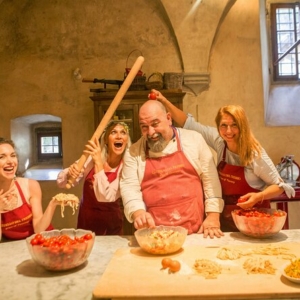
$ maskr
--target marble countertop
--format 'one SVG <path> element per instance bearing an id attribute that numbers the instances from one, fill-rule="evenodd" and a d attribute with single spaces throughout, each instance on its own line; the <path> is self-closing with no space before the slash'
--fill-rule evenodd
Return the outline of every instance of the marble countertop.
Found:
<path id="1" fill-rule="evenodd" d="M 83 265 L 73 270 L 62 272 L 50 272 L 37 265 L 31 258 L 24 240 L 10 242 L 0 243 L 0 263 L 1 268 L 0 277 L 0 295 L 1 299 L 17 300 L 46 300 L 93 299 L 93 291 L 96 285 L 113 255 L 116 250 L 120 248 L 131 247 L 138 247 L 135 238 L 131 236 L 97 236 L 95 242 L 93 249 L 87 262 Z M 185 245 L 218 246 L 253 243 L 267 243 L 300 242 L 300 230 L 283 230 L 272 238 L 264 239 L 257 239 L 249 238 L 240 233 L 225 233 L 225 237 L 212 239 L 208 238 L 203 238 L 203 235 L 197 234 L 189 235 L 186 240 Z"/>

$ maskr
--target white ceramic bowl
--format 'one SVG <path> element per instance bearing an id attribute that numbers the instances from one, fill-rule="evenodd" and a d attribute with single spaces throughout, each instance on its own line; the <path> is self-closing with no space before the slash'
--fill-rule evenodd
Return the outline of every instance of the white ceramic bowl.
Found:
<path id="1" fill-rule="evenodd" d="M 62 271 L 74 268 L 84 263 L 89 256 L 93 247 L 95 238 L 95 234 L 91 231 L 79 229 L 63 229 L 61 230 L 54 230 L 41 232 L 39 235 L 35 234 L 27 238 L 26 241 L 27 246 L 32 258 L 35 262 L 48 270 L 57 271 Z"/>
<path id="2" fill-rule="evenodd" d="M 144 228 L 138 230 L 134 233 L 138 243 L 143 250 L 151 254 L 168 254 L 176 252 L 181 248 L 185 241 L 188 232 L 185 228 L 178 226 L 158 226 L 154 228 Z"/>
<path id="3" fill-rule="evenodd" d="M 300 260 L 300 259 L 296 259 L 298 260 L 293 260 L 293 261 L 285 265 L 284 266 L 282 269 L 282 275 L 290 281 L 295 283 L 300 284 L 300 278 L 292 277 L 288 275 L 287 276 L 286 269 L 286 268 L 292 264 L 293 262 L 298 261 L 299 263 L 297 264 L 300 264 Z"/>

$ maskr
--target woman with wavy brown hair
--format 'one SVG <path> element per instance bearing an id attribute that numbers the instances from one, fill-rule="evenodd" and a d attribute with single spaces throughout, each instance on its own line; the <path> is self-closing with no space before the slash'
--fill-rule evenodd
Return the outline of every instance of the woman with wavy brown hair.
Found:
<path id="1" fill-rule="evenodd" d="M 238 231 L 231 217 L 231 211 L 238 208 L 248 209 L 252 207 L 270 207 L 270 199 L 271 199 L 285 192 L 289 198 L 295 195 L 294 189 L 281 178 L 275 166 L 264 149 L 253 135 L 244 109 L 238 105 L 230 105 L 224 106 L 219 109 L 215 119 L 216 127 L 206 126 L 196 121 L 190 114 L 186 114 L 181 110 L 176 107 L 169 101 L 158 91 L 152 90 L 156 95 L 156 99 L 165 105 L 167 109 L 171 114 L 173 119 L 181 126 L 187 129 L 195 130 L 202 134 L 208 145 L 216 152 L 217 158 L 217 167 L 222 189 L 222 196 L 225 202 L 225 206 L 221 218 L 221 227 L 223 231 Z"/>
<path id="2" fill-rule="evenodd" d="M 55 199 L 51 199 L 44 213 L 42 207 L 42 192 L 39 182 L 35 180 L 17 176 L 18 162 L 18 158 L 14 142 L 11 140 L 0 137 L 0 242 L 3 235 L 4 240 L 13 240 L 24 239 L 35 233 L 53 229 L 51 223 L 54 212 L 58 203 Z"/>

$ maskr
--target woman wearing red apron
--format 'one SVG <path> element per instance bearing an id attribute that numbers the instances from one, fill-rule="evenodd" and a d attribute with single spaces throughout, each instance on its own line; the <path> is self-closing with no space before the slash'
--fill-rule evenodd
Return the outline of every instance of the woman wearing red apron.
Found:
<path id="1" fill-rule="evenodd" d="M 258 190 L 251 187 L 247 182 L 245 178 L 245 172 L 244 167 L 227 164 L 225 161 L 227 147 L 225 146 L 223 153 L 223 159 L 219 164 L 217 169 L 218 169 L 219 176 L 222 188 L 222 195 L 225 202 L 225 206 L 221 216 L 221 227 L 223 231 L 238 231 L 234 223 L 231 213 L 234 209 L 238 209 L 239 207 L 237 204 L 239 198 L 246 194 L 251 193 L 256 193 L 261 192 Z M 270 208 L 270 200 L 260 201 L 253 206 L 257 207 L 261 207 Z"/>
<path id="2" fill-rule="evenodd" d="M 79 211 L 77 227 L 82 229 L 86 229 L 94 231 L 96 235 L 121 235 L 123 232 L 123 214 L 121 210 L 120 198 L 113 202 L 98 202 L 93 189 L 94 183 L 94 169 L 92 169 L 87 176 L 84 183 L 83 192 L 83 196 L 81 202 Z M 117 176 L 120 166 L 120 164 L 115 171 L 111 172 L 105 172 L 108 182 L 111 183 L 115 180 L 118 180 Z"/>
<path id="3" fill-rule="evenodd" d="M 84 166 L 83 170 L 78 170 L 77 161 L 68 168 L 59 173 L 57 180 L 58 186 L 63 188 L 66 186 L 69 176 L 76 178 L 75 185 L 84 179 L 83 192 L 79 210 L 77 228 L 85 229 L 94 231 L 96 235 L 121 235 L 123 232 L 123 212 L 121 208 L 121 199 L 119 187 L 119 180 L 123 164 L 122 159 L 125 150 L 130 144 L 130 140 L 128 127 L 124 122 L 118 121 L 111 121 L 107 126 L 100 139 L 100 144 L 97 139 L 89 141 L 85 148 L 84 153 L 89 156 Z"/>
<path id="4" fill-rule="evenodd" d="M 35 233 L 53 229 L 50 223 L 52 219 L 57 203 L 55 200 L 51 200 L 44 214 L 42 210 L 41 194 L 41 190 L 38 182 L 30 179 L 15 177 L 18 165 L 17 155 L 15 154 L 14 143 L 10 140 L 6 140 L 0 137 L 0 200 L 1 228 L 0 235 L 7 239 L 15 240 L 16 239 L 23 239 Z"/>
<path id="5" fill-rule="evenodd" d="M 218 171 L 220 180 L 222 187 L 222 194 L 225 201 L 225 206 L 221 220 L 221 225 L 224 230 L 234 231 L 230 215 L 230 211 L 236 207 L 248 209 L 254 206 L 258 206 L 269 207 L 271 199 L 285 192 L 289 198 L 295 195 L 294 189 L 281 178 L 274 164 L 260 144 L 256 139 L 251 131 L 248 119 L 244 110 L 241 106 L 235 105 L 229 105 L 220 108 L 215 119 L 217 128 L 203 125 L 196 121 L 191 115 L 187 115 L 182 111 L 176 107 L 169 101 L 158 91 L 153 91 L 157 93 L 157 100 L 163 103 L 177 123 L 187 129 L 194 130 L 201 133 L 207 143 L 212 149 L 216 151 Z M 243 203 L 237 203 L 238 198 L 242 197 Z"/>

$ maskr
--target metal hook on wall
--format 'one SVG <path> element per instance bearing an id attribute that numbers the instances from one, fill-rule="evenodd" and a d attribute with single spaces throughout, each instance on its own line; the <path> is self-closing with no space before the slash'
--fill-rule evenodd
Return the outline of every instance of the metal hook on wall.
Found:
<path id="1" fill-rule="evenodd" d="M 81 70 L 78 68 L 76 68 L 73 73 L 74 78 L 77 80 L 81 80 L 82 76 L 81 75 Z"/>

